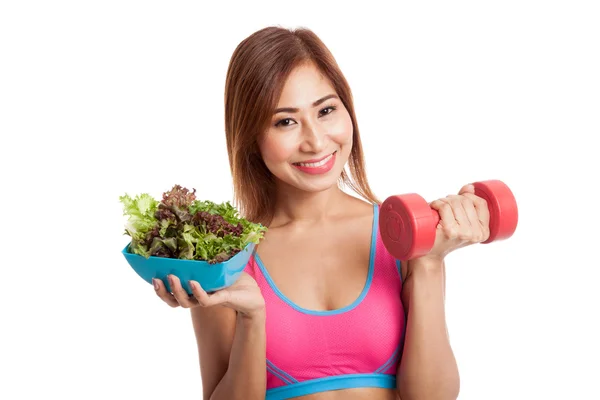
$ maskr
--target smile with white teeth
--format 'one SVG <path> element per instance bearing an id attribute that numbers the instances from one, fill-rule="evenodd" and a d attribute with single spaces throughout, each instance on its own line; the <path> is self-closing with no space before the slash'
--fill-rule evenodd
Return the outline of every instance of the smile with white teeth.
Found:
<path id="1" fill-rule="evenodd" d="M 315 167 L 319 167 L 326 164 L 331 158 L 335 152 L 318 162 L 314 163 L 293 163 L 296 165 L 306 167 L 310 167 L 314 168 Z"/>

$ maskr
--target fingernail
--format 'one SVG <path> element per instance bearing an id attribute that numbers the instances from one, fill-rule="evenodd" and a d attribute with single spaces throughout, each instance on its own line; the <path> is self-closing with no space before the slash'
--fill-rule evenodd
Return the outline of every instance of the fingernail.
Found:
<path id="1" fill-rule="evenodd" d="M 159 286 L 157 281 L 154 277 L 152 280 L 155 290 L 159 290 Z"/>
<path id="2" fill-rule="evenodd" d="M 194 282 L 190 280 L 189 282 L 188 280 L 188 284 L 191 290 L 192 288 L 192 291 L 195 287 L 193 283 Z"/>
<path id="3" fill-rule="evenodd" d="M 173 280 L 171 276 L 172 275 L 167 275 L 167 278 L 170 285 L 173 285 Z"/>

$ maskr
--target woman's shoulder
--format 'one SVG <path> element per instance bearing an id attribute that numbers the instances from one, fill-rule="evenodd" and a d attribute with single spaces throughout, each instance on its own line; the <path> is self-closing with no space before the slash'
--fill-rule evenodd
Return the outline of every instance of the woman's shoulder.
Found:
<path id="1" fill-rule="evenodd" d="M 357 198 L 353 197 L 349 202 L 347 209 L 347 217 L 353 219 L 372 219 L 379 205 L 377 203 L 373 203 Z"/>

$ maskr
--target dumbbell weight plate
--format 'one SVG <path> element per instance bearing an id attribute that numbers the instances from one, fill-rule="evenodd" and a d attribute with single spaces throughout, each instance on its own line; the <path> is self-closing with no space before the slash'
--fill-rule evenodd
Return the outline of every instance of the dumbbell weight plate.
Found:
<path id="1" fill-rule="evenodd" d="M 516 229 L 518 222 L 518 209 L 515 197 L 509 187 L 501 181 L 497 180 L 488 180 L 473 183 L 475 190 L 475 195 L 484 199 L 487 203 L 490 216 L 490 221 L 489 225 L 490 231 L 490 235 L 488 239 L 482 243 L 486 244 L 495 241 L 506 239 L 513 235 Z"/>
<path id="2" fill-rule="evenodd" d="M 381 205 L 379 219 L 380 233 L 385 246 L 392 256 L 400 260 L 407 260 L 427 254 L 433 246 L 435 239 L 436 227 L 439 220 L 439 216 L 422 197 L 414 193 L 388 197 Z"/>

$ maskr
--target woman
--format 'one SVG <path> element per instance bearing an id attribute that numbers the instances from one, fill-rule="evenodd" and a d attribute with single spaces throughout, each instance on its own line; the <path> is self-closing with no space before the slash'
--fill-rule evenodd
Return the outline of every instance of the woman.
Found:
<path id="1" fill-rule="evenodd" d="M 457 248 L 485 240 L 489 234 L 487 207 L 468 184 L 458 193 L 430 203 L 441 215 L 434 247 L 428 255 L 400 264 L 383 247 L 377 223 L 380 201 L 373 195 L 366 178 L 361 143 L 349 86 L 328 49 L 311 30 L 268 27 L 253 34 L 240 43 L 232 55 L 226 81 L 225 102 L 226 138 L 236 201 L 242 215 L 269 228 L 238 281 L 230 287 L 207 295 L 197 282 L 190 282 L 195 296 L 188 296 L 176 276 L 169 276 L 174 293 L 167 293 L 161 281 L 155 283 L 156 292 L 168 305 L 190 308 L 199 352 L 204 399 L 375 399 L 456 399 L 459 391 L 459 373 L 447 335 L 444 308 L 444 257 Z M 344 193 L 340 184 L 346 184 L 364 199 Z"/>

